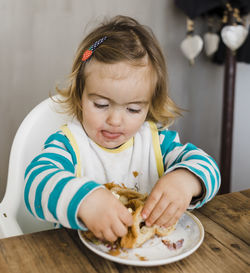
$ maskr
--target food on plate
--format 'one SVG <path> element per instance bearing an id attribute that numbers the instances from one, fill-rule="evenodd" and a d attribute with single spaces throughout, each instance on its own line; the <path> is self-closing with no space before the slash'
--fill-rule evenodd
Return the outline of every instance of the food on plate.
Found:
<path id="1" fill-rule="evenodd" d="M 185 239 L 181 239 L 179 240 L 175 241 L 177 242 L 173 242 L 169 240 L 162 240 L 162 243 L 167 246 L 169 250 L 175 250 L 179 249 L 183 246 L 184 240 Z"/>
<path id="2" fill-rule="evenodd" d="M 161 237 L 169 235 L 175 228 L 175 225 L 166 228 L 155 225 L 148 227 L 145 223 L 141 215 L 141 211 L 143 207 L 148 195 L 140 193 L 133 189 L 128 188 L 123 185 L 121 186 L 114 183 L 107 183 L 105 185 L 119 201 L 121 201 L 123 205 L 127 207 L 132 214 L 133 220 L 133 225 L 128 228 L 128 232 L 124 237 L 120 238 L 113 244 L 118 245 L 123 248 L 127 248 L 129 249 L 133 248 L 137 248 L 156 235 L 157 236 Z M 86 231 L 88 232 L 83 232 L 84 237 L 89 240 L 96 244 L 100 243 L 100 240 L 96 239 L 94 235 L 91 231 Z"/>

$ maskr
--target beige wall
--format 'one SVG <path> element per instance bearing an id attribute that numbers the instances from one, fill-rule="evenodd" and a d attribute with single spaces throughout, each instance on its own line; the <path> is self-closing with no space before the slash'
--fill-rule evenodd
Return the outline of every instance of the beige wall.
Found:
<path id="1" fill-rule="evenodd" d="M 181 138 L 185 141 L 190 141 L 204 149 L 218 160 L 219 156 L 219 150 L 222 92 L 223 68 L 210 63 L 203 54 L 199 58 L 194 67 L 190 67 L 179 50 L 179 45 L 185 34 L 185 19 L 183 14 L 175 8 L 172 0 L 56 0 L 0 0 L 0 126 L 1 130 L 0 139 L 1 162 L 0 167 L 0 201 L 5 189 L 9 155 L 11 144 L 17 129 L 23 119 L 32 108 L 42 100 L 47 97 L 49 92 L 54 90 L 55 84 L 64 80 L 69 72 L 75 50 L 84 33 L 104 17 L 119 14 L 129 15 L 150 26 L 158 37 L 168 61 L 171 93 L 173 97 L 179 105 L 191 111 L 184 113 L 184 117 L 178 121 L 175 127 L 180 131 Z M 249 88 L 250 84 L 250 66 L 244 65 L 239 65 L 237 79 L 236 112 L 236 120 L 235 145 L 238 149 L 234 149 L 233 190 L 249 187 L 249 176 L 250 172 L 246 162 L 250 154 L 249 147 L 244 147 L 250 137 L 249 119 L 250 113 L 247 109 L 250 98 Z M 238 158 L 242 158 L 243 163 L 239 164 Z"/>

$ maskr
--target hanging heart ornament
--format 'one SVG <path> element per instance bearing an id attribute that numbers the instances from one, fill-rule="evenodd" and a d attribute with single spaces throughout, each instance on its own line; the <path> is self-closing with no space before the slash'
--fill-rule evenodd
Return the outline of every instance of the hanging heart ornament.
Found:
<path id="1" fill-rule="evenodd" d="M 224 43 L 227 47 L 234 51 L 235 50 L 237 50 L 244 42 L 247 36 L 248 32 L 247 28 L 241 25 L 234 26 L 230 25 L 232 26 L 226 26 L 222 28 L 221 32 L 221 36 Z"/>
<path id="2" fill-rule="evenodd" d="M 204 36 L 204 46 L 205 52 L 207 56 L 211 56 L 217 51 L 219 44 L 219 35 L 215 33 L 207 32 Z"/>
<path id="3" fill-rule="evenodd" d="M 188 36 L 182 41 L 180 46 L 181 48 L 181 50 L 187 59 L 193 64 L 194 62 L 195 57 L 201 52 L 203 46 L 203 42 L 200 36 L 198 35 L 194 35 L 192 36 Z"/>

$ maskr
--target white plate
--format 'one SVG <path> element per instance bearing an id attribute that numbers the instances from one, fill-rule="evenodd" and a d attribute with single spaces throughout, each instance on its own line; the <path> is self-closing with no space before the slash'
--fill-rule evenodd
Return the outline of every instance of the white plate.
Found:
<path id="1" fill-rule="evenodd" d="M 103 244 L 99 244 L 97 245 L 87 240 L 82 236 L 81 231 L 78 231 L 79 236 L 84 245 L 95 253 L 111 261 L 119 263 L 128 265 L 143 266 L 154 266 L 166 264 L 178 261 L 190 255 L 195 251 L 196 251 L 201 244 L 204 238 L 204 229 L 199 219 L 189 212 L 185 212 L 179 221 L 177 225 L 175 230 L 168 236 L 160 238 L 156 236 L 148 241 L 139 248 L 120 251 L 120 254 L 116 256 L 109 254 L 110 248 Z M 163 239 L 168 240 L 173 243 L 174 243 L 182 239 L 184 239 L 182 247 L 178 249 L 174 249 L 170 250 L 162 241 Z"/>

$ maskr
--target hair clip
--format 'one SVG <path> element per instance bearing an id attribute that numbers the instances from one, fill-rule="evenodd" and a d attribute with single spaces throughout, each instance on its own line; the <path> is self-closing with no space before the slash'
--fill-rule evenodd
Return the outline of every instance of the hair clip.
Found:
<path id="1" fill-rule="evenodd" d="M 84 52 L 82 57 L 82 61 L 85 62 L 88 60 L 89 60 L 93 53 L 99 45 L 103 43 L 107 38 L 107 36 L 105 36 L 103 37 L 97 41 L 92 45 L 91 46 L 91 47 Z"/>

